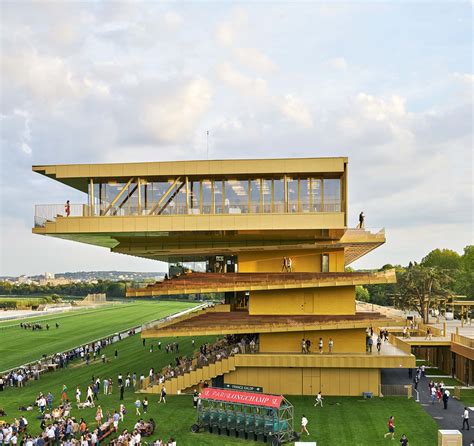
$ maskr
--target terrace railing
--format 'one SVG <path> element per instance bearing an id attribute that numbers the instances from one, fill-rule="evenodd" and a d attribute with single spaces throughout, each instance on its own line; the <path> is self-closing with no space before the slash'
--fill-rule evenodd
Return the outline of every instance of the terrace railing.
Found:
<path id="1" fill-rule="evenodd" d="M 69 217 L 129 216 L 168 215 L 209 215 L 212 213 L 210 205 L 203 205 L 202 208 L 193 208 L 181 203 L 177 204 L 171 203 L 162 210 L 156 209 L 153 213 L 151 205 L 139 207 L 131 204 L 121 205 L 105 203 L 101 205 L 96 205 L 92 207 L 87 204 L 71 204 Z M 224 206 L 215 204 L 214 211 L 214 215 L 243 214 L 265 214 L 298 213 L 291 210 L 285 213 L 283 206 L 275 205 L 272 212 L 271 205 L 256 206 L 236 205 Z M 67 218 L 65 204 L 41 204 L 35 206 L 35 227 L 44 227 L 47 222 L 54 222 L 59 218 Z M 341 203 L 324 203 L 326 204 L 316 206 L 312 209 L 306 208 L 302 208 L 299 213 L 305 214 L 308 213 L 337 213 L 342 212 Z"/>

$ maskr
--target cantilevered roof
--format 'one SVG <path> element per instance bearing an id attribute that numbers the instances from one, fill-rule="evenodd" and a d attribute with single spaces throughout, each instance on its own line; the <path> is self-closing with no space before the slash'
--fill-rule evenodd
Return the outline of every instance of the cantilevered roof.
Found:
<path id="1" fill-rule="evenodd" d="M 379 313 L 373 312 L 359 313 L 348 315 L 250 315 L 245 311 L 223 312 L 203 311 L 195 316 L 160 325 L 145 327 L 142 331 L 142 337 L 147 338 L 178 336 L 189 336 L 223 334 L 258 333 L 339 329 L 365 328 L 368 324 L 375 325 L 379 323 L 382 325 L 387 324 L 387 319 Z"/>
<path id="2" fill-rule="evenodd" d="M 240 273 L 227 273 L 223 274 L 213 273 L 190 273 L 168 280 L 156 283 L 145 288 L 127 290 L 127 297 L 189 294 L 266 290 L 344 286 L 368 284 L 396 283 L 395 269 L 373 273 L 368 272 L 342 273 Z"/>
<path id="3" fill-rule="evenodd" d="M 104 164 L 35 165 L 32 170 L 87 193 L 89 178 L 98 181 L 117 180 L 134 177 L 147 178 L 174 178 L 181 175 L 204 178 L 210 178 L 216 176 L 227 176 L 231 178 L 235 176 L 257 175 L 278 176 L 289 174 L 319 173 L 326 174 L 342 174 L 348 161 L 348 157 L 330 157 L 326 158 L 293 158 L 271 159 L 251 159 L 207 160 L 156 162 Z"/>

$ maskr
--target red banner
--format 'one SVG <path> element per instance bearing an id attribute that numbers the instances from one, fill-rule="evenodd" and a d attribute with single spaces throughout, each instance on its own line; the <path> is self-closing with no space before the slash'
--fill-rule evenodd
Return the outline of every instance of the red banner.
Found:
<path id="1" fill-rule="evenodd" d="M 257 393 L 244 392 L 214 388 L 204 388 L 201 394 L 201 399 L 215 400 L 230 403 L 237 403 L 255 406 L 261 406 L 273 408 L 279 408 L 283 399 L 283 396 L 279 396 Z"/>

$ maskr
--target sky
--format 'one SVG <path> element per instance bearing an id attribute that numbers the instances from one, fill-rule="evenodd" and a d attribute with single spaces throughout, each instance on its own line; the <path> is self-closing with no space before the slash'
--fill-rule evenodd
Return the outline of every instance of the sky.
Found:
<path id="1" fill-rule="evenodd" d="M 355 227 L 360 210 L 366 214 L 366 227 L 386 230 L 387 243 L 354 263 L 354 268 L 375 268 L 387 263 L 406 265 L 411 260 L 418 261 L 434 248 L 447 248 L 462 252 L 464 246 L 472 244 L 473 192 L 473 88 L 472 43 L 473 2 L 209 2 L 1 2 L 1 81 L 0 276 L 88 270 L 165 271 L 164 263 L 111 253 L 106 249 L 32 234 L 35 204 L 87 203 L 87 196 L 31 171 L 32 164 L 120 162 L 207 159 L 206 133 L 209 129 L 209 159 L 341 156 L 349 156 L 349 223 Z"/>

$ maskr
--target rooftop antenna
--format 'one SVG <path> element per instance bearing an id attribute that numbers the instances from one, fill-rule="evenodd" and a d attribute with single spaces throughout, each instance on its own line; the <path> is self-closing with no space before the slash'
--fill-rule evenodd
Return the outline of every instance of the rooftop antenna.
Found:
<path id="1" fill-rule="evenodd" d="M 207 147 L 207 160 L 209 160 L 209 130 L 206 131 Z"/>

